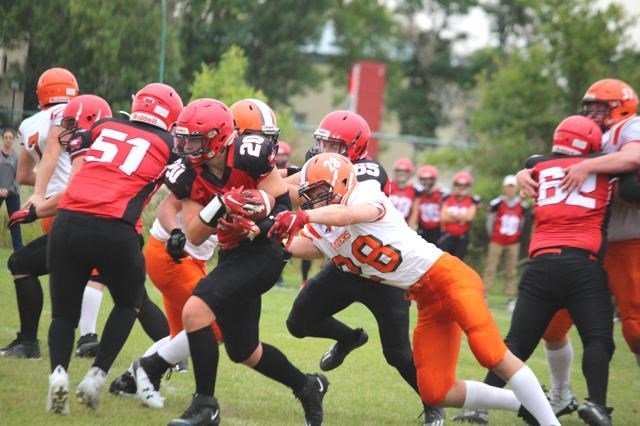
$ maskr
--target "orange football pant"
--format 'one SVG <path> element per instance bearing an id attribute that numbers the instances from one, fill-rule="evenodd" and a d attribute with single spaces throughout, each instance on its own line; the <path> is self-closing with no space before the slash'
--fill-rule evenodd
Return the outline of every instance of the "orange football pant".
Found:
<path id="1" fill-rule="evenodd" d="M 631 351 L 636 354 L 640 354 L 640 261 L 640 239 L 628 240 L 608 243 L 605 258 L 604 266 L 608 274 L 609 288 L 614 296 L 621 320 L 623 335 Z M 573 324 L 567 310 L 563 309 L 554 316 L 544 335 L 544 340 L 558 341 L 564 338 Z"/>
<path id="2" fill-rule="evenodd" d="M 455 374 L 461 340 L 462 330 L 467 336 L 469 345 L 474 355 L 481 365 L 490 369 L 496 367 L 503 359 L 507 349 L 485 302 L 483 284 L 481 278 L 474 270 L 452 255 L 445 253 L 409 291 L 411 298 L 416 300 L 418 307 L 418 319 L 413 335 L 414 359 L 417 370 L 418 385 L 423 401 L 431 405 L 436 405 L 442 401 L 456 381 Z"/>
<path id="3" fill-rule="evenodd" d="M 166 251 L 165 243 L 149 235 L 144 251 L 146 269 L 147 273 L 155 287 L 161 292 L 172 338 L 183 329 L 182 316 L 182 311 L 186 302 L 192 294 L 193 290 L 198 283 L 206 274 L 206 262 L 190 257 L 182 258 L 180 264 L 175 263 Z M 217 341 L 222 343 L 222 334 L 215 320 L 212 326 Z"/>

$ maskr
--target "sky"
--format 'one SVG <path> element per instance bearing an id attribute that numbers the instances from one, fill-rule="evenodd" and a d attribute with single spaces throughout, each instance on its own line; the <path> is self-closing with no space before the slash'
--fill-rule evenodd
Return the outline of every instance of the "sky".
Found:
<path id="1" fill-rule="evenodd" d="M 486 15 L 481 8 L 477 7 L 472 9 L 468 15 L 451 18 L 451 28 L 455 31 L 467 32 L 467 36 L 466 40 L 457 42 L 454 46 L 454 52 L 460 55 L 464 55 L 474 50 L 490 45 L 495 41 L 491 39 L 490 30 L 490 23 Z M 640 18 L 640 0 L 598 0 L 598 6 L 605 7 L 611 3 L 615 3 L 623 5 L 628 12 Z M 640 26 L 635 26 L 631 31 L 632 36 L 636 45 L 640 45 Z M 428 18 L 424 17 L 424 24 L 428 26 Z"/>

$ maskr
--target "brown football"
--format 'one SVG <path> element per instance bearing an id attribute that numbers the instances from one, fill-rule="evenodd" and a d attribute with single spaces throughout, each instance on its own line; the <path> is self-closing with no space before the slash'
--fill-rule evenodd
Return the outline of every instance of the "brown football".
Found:
<path id="1" fill-rule="evenodd" d="M 249 217 L 251 219 L 256 222 L 267 217 L 275 205 L 275 198 L 270 194 L 262 190 L 256 189 L 247 189 L 243 191 L 243 196 L 246 203 L 255 206 L 254 211 Z"/>

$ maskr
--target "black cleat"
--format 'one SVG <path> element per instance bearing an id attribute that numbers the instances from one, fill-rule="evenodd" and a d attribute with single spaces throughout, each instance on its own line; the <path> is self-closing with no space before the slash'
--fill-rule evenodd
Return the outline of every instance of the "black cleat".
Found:
<path id="1" fill-rule="evenodd" d="M 39 340 L 31 341 L 23 339 L 20 333 L 18 333 L 16 339 L 0 350 L 0 357 L 26 358 L 31 359 L 41 358 L 40 346 L 39 345 Z"/>
<path id="2" fill-rule="evenodd" d="M 489 415 L 488 410 L 480 409 L 472 409 L 468 410 L 464 408 L 458 415 L 453 418 L 453 422 L 466 422 L 474 424 L 487 424 L 489 421 Z"/>
<path id="3" fill-rule="evenodd" d="M 581 419 L 587 424 L 593 426 L 612 426 L 611 413 L 613 409 L 594 402 L 588 399 L 586 399 L 584 403 L 578 409 L 578 413 Z"/>
<path id="4" fill-rule="evenodd" d="M 518 417 L 522 418 L 524 422 L 531 426 L 540 426 L 540 425 L 536 418 L 522 405 L 521 405 L 517 414 Z"/>
<path id="5" fill-rule="evenodd" d="M 328 379 L 324 375 L 318 374 L 307 374 L 307 382 L 303 388 L 299 391 L 294 393 L 295 397 L 301 401 L 305 415 L 305 426 L 318 426 L 322 425 L 323 419 L 323 398 L 328 389 L 329 383 Z"/>
<path id="6" fill-rule="evenodd" d="M 82 336 L 78 339 L 76 350 L 76 356 L 84 358 L 94 358 L 97 353 L 99 345 L 97 334 L 93 333 L 89 333 Z"/>
<path id="7" fill-rule="evenodd" d="M 439 407 L 434 407 L 424 404 L 424 419 L 423 426 L 444 426 L 445 422 L 446 414 L 444 409 Z"/>
<path id="8" fill-rule="evenodd" d="M 110 385 L 109 389 L 109 393 L 118 396 L 136 397 L 137 393 L 137 388 L 135 380 L 131 372 L 127 370 L 120 376 L 115 379 Z"/>
<path id="9" fill-rule="evenodd" d="M 194 394 L 191 405 L 187 409 L 179 418 L 175 419 L 168 423 L 168 426 L 216 426 L 220 424 L 221 417 L 218 403 L 215 397 L 196 394 Z"/>
<path id="10" fill-rule="evenodd" d="M 350 352 L 366 344 L 368 340 L 368 334 L 361 328 L 356 329 L 357 337 L 352 343 L 346 343 L 336 342 L 322 357 L 320 361 L 320 369 L 324 371 L 329 371 L 339 367 Z"/>

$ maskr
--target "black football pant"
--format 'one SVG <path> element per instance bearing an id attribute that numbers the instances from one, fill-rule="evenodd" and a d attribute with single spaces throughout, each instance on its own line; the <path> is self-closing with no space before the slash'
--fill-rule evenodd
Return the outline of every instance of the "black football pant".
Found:
<path id="1" fill-rule="evenodd" d="M 410 302 L 405 299 L 403 289 L 375 282 L 360 276 L 342 271 L 330 261 L 320 272 L 309 280 L 306 286 L 302 288 L 295 301 L 287 321 L 288 330 L 294 337 L 321 337 L 343 342 L 353 342 L 355 331 L 335 318 L 334 315 L 356 302 L 362 303 L 372 312 L 378 324 L 383 353 L 388 363 L 397 369 L 406 382 L 418 393 L 416 370 L 413 361 L 413 354 L 409 336 L 409 314 Z"/>
<path id="2" fill-rule="evenodd" d="M 514 354 L 524 361 L 529 358 L 537 346 L 554 314 L 561 308 L 567 308 L 579 332 L 584 348 L 582 363 L 582 371 L 587 383 L 589 399 L 605 406 L 608 382 L 609 363 L 615 348 L 612 335 L 613 323 L 613 310 L 607 283 L 606 271 L 598 261 L 590 260 L 587 252 L 576 249 L 567 249 L 567 253 L 541 255 L 529 261 L 524 270 L 519 287 L 519 293 L 509 332 L 505 340 L 508 347 Z M 491 371 L 484 381 L 490 385 L 502 387 L 505 383 Z"/>
<path id="3" fill-rule="evenodd" d="M 457 257 L 462 260 L 466 254 L 469 242 L 468 234 L 463 234 L 459 236 L 453 236 L 445 232 L 440 238 L 437 245 L 444 251 L 448 253 Z"/>
<path id="4" fill-rule="evenodd" d="M 105 325 L 97 356 L 93 365 L 107 372 L 120 351 L 130 332 L 143 299 L 145 276 L 145 264 L 140 248 L 139 237 L 133 226 L 119 220 L 101 218 L 81 213 L 61 210 L 53 224 L 50 234 L 47 254 L 49 266 L 52 307 L 52 321 L 49 331 L 49 344 L 52 370 L 59 364 L 67 370 L 73 347 L 74 330 L 79 320 L 84 289 L 94 266 L 100 271 L 104 284 L 108 287 L 114 302 L 114 307 Z"/>
<path id="5" fill-rule="evenodd" d="M 418 227 L 417 233 L 425 240 L 430 243 L 437 245 L 441 237 L 442 233 L 439 227 L 427 229 L 428 228 L 422 228 Z"/>

